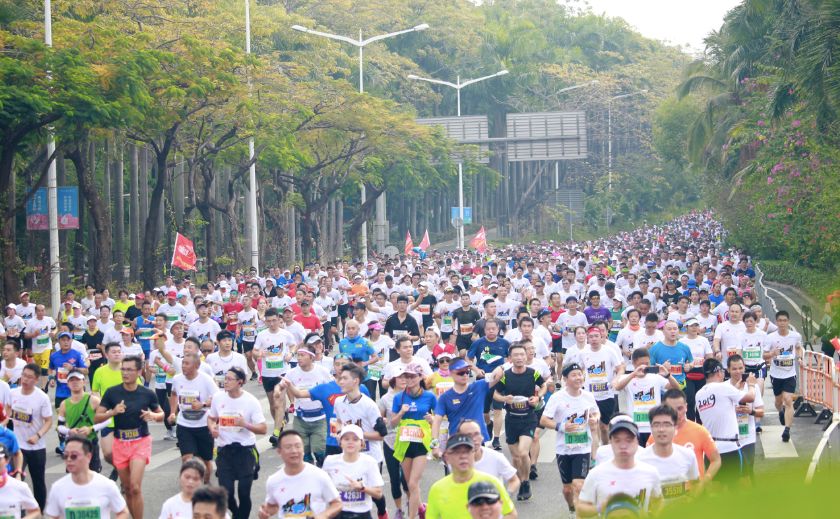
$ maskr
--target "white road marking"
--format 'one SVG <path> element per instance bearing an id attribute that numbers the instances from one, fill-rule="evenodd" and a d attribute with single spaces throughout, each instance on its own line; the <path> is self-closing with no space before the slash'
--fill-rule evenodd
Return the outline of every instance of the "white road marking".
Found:
<path id="1" fill-rule="evenodd" d="M 779 425 L 762 425 L 762 432 L 759 436 L 763 449 L 765 458 L 797 458 L 798 454 L 794 445 L 793 437 L 788 443 L 782 442 L 781 437 L 784 427 Z"/>

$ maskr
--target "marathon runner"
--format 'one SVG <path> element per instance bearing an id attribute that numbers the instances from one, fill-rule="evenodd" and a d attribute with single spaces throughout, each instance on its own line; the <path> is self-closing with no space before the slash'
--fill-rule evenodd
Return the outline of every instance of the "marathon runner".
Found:
<path id="1" fill-rule="evenodd" d="M 651 436 L 653 443 L 650 447 L 644 448 L 638 453 L 636 459 L 640 462 L 646 463 L 652 466 L 658 471 L 660 478 L 663 498 L 667 501 L 683 498 L 691 494 L 697 495 L 702 487 L 697 459 L 691 449 L 673 443 L 678 418 L 675 410 L 667 406 L 658 405 L 648 411 L 648 421 L 653 432 Z"/>
<path id="2" fill-rule="evenodd" d="M 757 438 L 757 423 L 764 414 L 764 403 L 761 393 L 757 387 L 755 393 L 755 401 L 745 404 L 740 404 L 736 407 L 738 427 L 738 433 L 743 462 L 743 474 L 752 482 L 754 478 L 755 453 Z M 748 371 L 744 359 L 736 355 L 729 357 L 727 366 L 730 377 L 730 383 L 745 395 L 748 390 L 747 381 Z"/>
<path id="3" fill-rule="evenodd" d="M 661 404 L 661 396 L 665 389 L 679 388 L 679 384 L 672 374 L 669 363 L 657 366 L 652 364 L 648 350 L 641 349 L 633 351 L 632 360 L 634 370 L 629 374 L 614 379 L 614 389 L 620 392 L 624 400 L 624 408 L 636 424 L 639 430 L 638 435 L 640 446 L 645 447 L 651 434 L 651 425 L 649 421 L 649 411 Z"/>
<path id="4" fill-rule="evenodd" d="M 63 400 L 57 409 L 57 430 L 64 440 L 71 435 L 86 438 L 92 445 L 90 470 L 99 473 L 102 467 L 100 459 L 99 438 L 98 433 L 108 426 L 108 422 L 95 423 L 95 411 L 99 404 L 99 398 L 84 391 L 86 376 L 81 370 L 71 369 L 67 376 L 67 383 L 70 393 L 69 397 Z"/>
<path id="5" fill-rule="evenodd" d="M 27 471 L 32 482 L 33 492 L 39 507 L 43 510 L 46 503 L 47 494 L 45 481 L 46 459 L 46 444 L 44 437 L 52 427 L 53 421 L 53 415 L 52 406 L 48 395 L 41 390 L 38 384 L 41 373 L 41 368 L 38 364 L 30 363 L 23 368 L 20 381 L 20 386 L 11 390 L 11 396 L 9 416 L 14 427 L 14 433 L 23 455 L 23 465 L 22 469 Z"/>
<path id="6" fill-rule="evenodd" d="M 796 363 L 802 361 L 803 352 L 801 335 L 790 328 L 790 316 L 785 310 L 780 310 L 775 314 L 777 331 L 768 335 L 764 348 L 764 360 L 771 363 L 769 371 L 775 399 L 775 406 L 779 414 L 780 423 L 785 427 L 782 434 L 782 440 L 787 443 L 790 439 L 790 430 L 793 424 L 794 413 L 793 406 L 793 398 L 796 388 Z"/>
<path id="7" fill-rule="evenodd" d="M 176 494 L 165 501 L 161 508 L 159 519 L 165 519 L 186 518 L 193 517 L 193 508 L 192 499 L 195 492 L 202 484 L 205 479 L 205 466 L 200 459 L 190 459 L 183 462 L 180 471 L 178 480 L 180 491 Z M 227 509 L 226 500 L 223 508 Z"/>
<path id="8" fill-rule="evenodd" d="M 4 444 L 0 442 L 0 516 L 15 519 L 37 519 L 41 514 L 40 508 L 31 491 L 27 485 L 10 474 L 7 469 L 8 464 L 12 461 L 13 455 L 10 449 Z"/>
<path id="9" fill-rule="evenodd" d="M 204 461 L 206 467 L 205 484 L 209 483 L 212 466 L 214 442 L 208 427 L 207 411 L 219 389 L 211 376 L 199 371 L 200 358 L 196 352 L 185 353 L 181 363 L 181 372 L 173 377 L 171 386 L 170 405 L 172 412 L 168 418 L 169 424 L 177 424 L 176 434 L 182 462 L 197 457 Z"/>

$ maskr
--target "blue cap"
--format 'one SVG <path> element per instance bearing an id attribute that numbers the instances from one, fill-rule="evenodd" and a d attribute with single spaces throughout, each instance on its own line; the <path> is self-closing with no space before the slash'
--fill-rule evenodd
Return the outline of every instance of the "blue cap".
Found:
<path id="1" fill-rule="evenodd" d="M 470 367 L 469 366 L 469 364 L 462 358 L 457 358 L 449 367 L 450 371 L 455 371 Z"/>
<path id="2" fill-rule="evenodd" d="M 58 334 L 57 339 L 60 339 L 64 337 L 71 338 L 72 340 L 73 336 L 73 335 L 68 332 L 64 331 Z"/>

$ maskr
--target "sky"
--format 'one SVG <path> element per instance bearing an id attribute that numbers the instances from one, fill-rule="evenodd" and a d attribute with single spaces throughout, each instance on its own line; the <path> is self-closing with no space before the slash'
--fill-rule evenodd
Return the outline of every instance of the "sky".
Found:
<path id="1" fill-rule="evenodd" d="M 730 9 L 739 4 L 742 0 L 586 0 L 596 14 L 605 13 L 609 16 L 623 18 L 643 35 L 649 38 L 666 41 L 674 45 L 688 44 L 693 52 L 703 52 L 703 39 L 709 32 L 720 28 L 724 16 Z M 585 2 L 567 2 L 573 5 L 579 5 Z"/>

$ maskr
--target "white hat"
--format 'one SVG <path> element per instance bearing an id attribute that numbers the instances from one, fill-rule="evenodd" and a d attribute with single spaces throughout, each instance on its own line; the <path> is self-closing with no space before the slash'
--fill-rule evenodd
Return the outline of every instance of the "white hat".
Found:
<path id="1" fill-rule="evenodd" d="M 364 434 L 361 428 L 354 424 L 344 424 L 341 429 L 338 436 L 339 440 L 346 434 L 351 433 L 355 435 L 362 440 L 364 439 Z"/>

